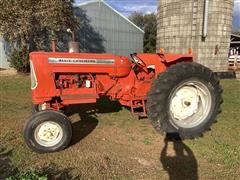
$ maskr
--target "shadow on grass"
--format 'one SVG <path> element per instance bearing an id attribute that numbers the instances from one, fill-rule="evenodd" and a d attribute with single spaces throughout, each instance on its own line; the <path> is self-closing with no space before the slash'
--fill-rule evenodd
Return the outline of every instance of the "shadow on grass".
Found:
<path id="1" fill-rule="evenodd" d="M 73 132 L 72 140 L 70 146 L 71 146 L 76 144 L 86 137 L 97 127 L 98 123 L 98 122 L 97 118 L 92 115 L 84 114 L 79 113 L 81 120 L 78 121 L 72 124 L 72 128 Z"/>
<path id="2" fill-rule="evenodd" d="M 76 114 L 78 114 L 80 118 L 80 120 L 72 124 L 73 134 L 72 140 L 70 146 L 77 144 L 79 142 L 86 137 L 96 128 L 98 124 L 97 113 L 106 113 L 117 112 L 121 110 L 122 108 L 118 101 L 110 101 L 108 97 L 104 97 L 99 100 L 98 100 L 96 104 L 87 104 L 71 105 L 66 108 L 66 115 L 69 116 Z"/>
<path id="3" fill-rule="evenodd" d="M 199 179 L 198 176 L 198 166 L 197 161 L 192 151 L 188 146 L 184 144 L 180 137 L 176 134 L 167 134 L 165 139 L 164 141 L 165 145 L 161 153 L 161 155 L 160 160 L 165 171 L 167 171 L 169 175 L 169 179 L 172 180 L 183 180 L 181 179 L 190 180 L 195 180 Z M 171 141 L 173 144 L 174 151 L 175 156 L 168 156 L 167 153 L 169 147 L 168 146 L 168 145 Z"/>
<path id="4" fill-rule="evenodd" d="M 20 179 L 33 180 L 41 179 L 56 180 L 64 180 L 68 179 L 75 180 L 81 179 L 81 176 L 75 176 L 71 174 L 72 168 L 60 169 L 55 165 L 53 164 L 48 165 L 38 169 L 31 169 L 27 171 L 23 172 L 20 172 L 18 168 L 11 165 L 10 154 L 5 154 L 3 155 L 1 151 L 0 154 L 0 179 L 16 180 Z"/>
<path id="5" fill-rule="evenodd" d="M 68 168 L 60 170 L 59 169 L 55 164 L 51 164 L 47 166 L 44 166 L 44 167 L 40 169 L 40 173 L 45 174 L 47 175 L 47 179 L 50 180 L 64 180 L 68 179 L 75 180 L 81 179 L 81 176 L 74 176 L 71 174 L 72 168 Z"/>
<path id="6" fill-rule="evenodd" d="M 10 157 L 12 153 L 12 151 L 11 150 L 7 150 L 7 148 L 3 147 L 4 146 L 0 144 L 0 179 L 6 179 L 4 178 L 11 176 L 9 175 L 17 174 L 18 172 L 17 168 L 14 167 L 11 162 Z"/>
<path id="7" fill-rule="evenodd" d="M 69 179 L 74 180 L 81 179 L 81 177 L 79 176 L 74 176 L 71 174 L 72 168 L 62 169 L 58 168 L 55 164 L 50 164 L 37 169 L 32 169 L 22 172 L 20 171 L 18 167 L 17 167 L 12 164 L 11 157 L 14 152 L 12 150 L 8 150 L 6 147 L 1 144 L 0 145 L 0 180 L 6 179 L 13 180 L 21 179 L 32 180 L 40 179 L 57 180 L 62 180 Z"/>

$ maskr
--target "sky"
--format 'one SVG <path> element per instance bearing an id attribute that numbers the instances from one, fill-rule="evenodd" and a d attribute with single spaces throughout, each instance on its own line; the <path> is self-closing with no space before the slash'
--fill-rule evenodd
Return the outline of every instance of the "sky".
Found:
<path id="1" fill-rule="evenodd" d="M 240 0 L 235 0 L 234 2 L 234 6 L 233 21 L 233 31 L 235 31 L 240 30 Z"/>
<path id="2" fill-rule="evenodd" d="M 149 13 L 156 12 L 157 10 L 157 0 L 104 0 L 115 9 L 121 13 L 126 16 L 128 16 L 134 12 L 138 12 Z M 234 0 L 234 4 L 233 23 L 233 30 L 235 31 L 240 29 L 240 0 Z M 90 0 L 75 0 L 75 5 L 85 2 Z"/>
<path id="3" fill-rule="evenodd" d="M 157 10 L 157 0 L 104 0 L 115 9 L 123 14 L 123 15 L 128 16 L 134 12 L 138 12 L 149 13 L 156 12 Z M 90 0 L 75 0 L 75 2 L 76 4 L 89 1 Z"/>

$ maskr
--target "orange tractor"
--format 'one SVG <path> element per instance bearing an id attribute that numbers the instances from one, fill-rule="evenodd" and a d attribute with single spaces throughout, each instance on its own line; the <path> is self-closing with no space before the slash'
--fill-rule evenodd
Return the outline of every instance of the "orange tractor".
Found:
<path id="1" fill-rule="evenodd" d="M 35 112 L 27 123 L 24 130 L 24 138 L 27 144 L 31 149 L 40 153 L 58 151 L 67 147 L 71 141 L 72 131 L 71 123 L 69 119 L 61 110 L 65 107 L 72 104 L 91 103 L 95 103 L 101 96 L 106 96 L 113 100 L 117 100 L 122 105 L 130 108 L 133 114 L 140 109 L 142 110 L 140 116 L 148 116 L 157 131 L 167 133 L 178 133 L 183 139 L 200 137 L 215 122 L 217 114 L 220 112 L 220 106 L 222 102 L 222 90 L 217 77 L 211 70 L 193 61 L 193 54 L 166 54 L 162 53 L 156 54 L 132 54 L 130 59 L 127 57 L 108 54 L 71 53 L 49 52 L 34 52 L 30 54 L 32 100 Z"/>

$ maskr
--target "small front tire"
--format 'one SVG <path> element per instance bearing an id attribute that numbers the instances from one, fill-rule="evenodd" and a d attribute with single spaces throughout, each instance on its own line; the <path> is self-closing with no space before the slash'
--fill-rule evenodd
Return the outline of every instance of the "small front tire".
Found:
<path id="1" fill-rule="evenodd" d="M 69 144 L 71 140 L 72 136 L 72 128 L 71 123 L 68 117 L 61 113 L 56 111 L 48 110 L 43 110 L 45 111 L 36 112 L 30 119 L 26 124 L 24 130 L 24 139 L 29 148 L 39 153 L 47 153 L 59 151 L 65 149 Z"/>

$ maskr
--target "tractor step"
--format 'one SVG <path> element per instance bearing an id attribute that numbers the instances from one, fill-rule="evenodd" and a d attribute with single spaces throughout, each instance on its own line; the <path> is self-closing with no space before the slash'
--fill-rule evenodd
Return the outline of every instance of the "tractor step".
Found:
<path id="1" fill-rule="evenodd" d="M 146 105 L 146 100 L 142 99 L 140 100 L 131 100 L 131 112 L 133 115 L 138 117 L 138 119 L 147 118 Z"/>

